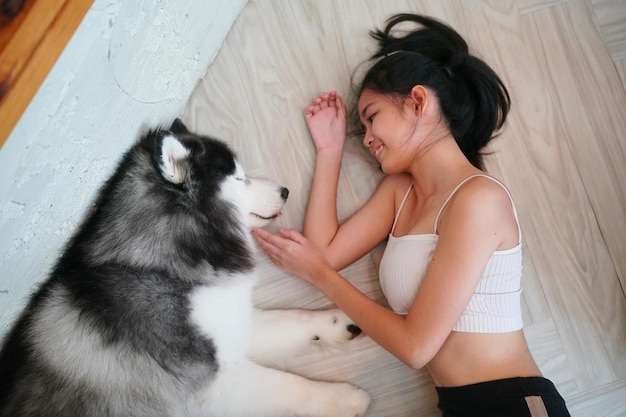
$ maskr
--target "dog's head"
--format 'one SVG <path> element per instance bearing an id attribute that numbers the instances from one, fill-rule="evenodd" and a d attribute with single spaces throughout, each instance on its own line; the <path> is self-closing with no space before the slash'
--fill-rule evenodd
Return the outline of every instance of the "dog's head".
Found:
<path id="1" fill-rule="evenodd" d="M 114 174 L 104 186 L 92 211 L 76 239 L 88 255 L 90 264 L 116 262 L 143 268 L 162 268 L 182 277 L 204 276 L 202 267 L 208 265 L 217 270 L 242 271 L 253 267 L 252 238 L 247 228 L 263 226 L 280 215 L 288 195 L 287 188 L 266 181 L 247 178 L 231 149 L 222 141 L 189 132 L 179 120 L 167 130 L 162 129 L 148 132 L 125 154 Z"/>
<path id="2" fill-rule="evenodd" d="M 158 161 L 159 169 L 163 179 L 178 187 L 195 192 L 208 205 L 213 206 L 227 201 L 238 212 L 247 228 L 263 227 L 282 214 L 281 210 L 286 202 L 289 192 L 287 188 L 266 180 L 248 177 L 232 151 L 222 142 L 190 133 L 186 126 L 177 118 L 169 130 L 161 134 Z"/>

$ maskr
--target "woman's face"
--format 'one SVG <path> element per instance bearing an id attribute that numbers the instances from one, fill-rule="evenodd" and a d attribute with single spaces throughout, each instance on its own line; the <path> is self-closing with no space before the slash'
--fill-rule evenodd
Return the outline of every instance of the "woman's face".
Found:
<path id="1" fill-rule="evenodd" d="M 419 137 L 419 125 L 420 117 L 417 111 L 415 102 L 410 98 L 397 100 L 385 95 L 382 95 L 366 89 L 362 93 L 359 99 L 358 108 L 360 119 L 365 131 L 363 143 L 377 159 L 383 171 L 388 174 L 404 172 L 413 160 L 423 141 Z"/>

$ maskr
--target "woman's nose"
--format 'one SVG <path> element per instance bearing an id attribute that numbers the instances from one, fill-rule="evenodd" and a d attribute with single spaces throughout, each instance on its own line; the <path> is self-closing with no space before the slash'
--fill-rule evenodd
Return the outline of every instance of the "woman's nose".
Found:
<path id="1" fill-rule="evenodd" d="M 366 130 L 363 141 L 364 146 L 369 147 L 372 145 L 373 141 L 372 135 Z"/>

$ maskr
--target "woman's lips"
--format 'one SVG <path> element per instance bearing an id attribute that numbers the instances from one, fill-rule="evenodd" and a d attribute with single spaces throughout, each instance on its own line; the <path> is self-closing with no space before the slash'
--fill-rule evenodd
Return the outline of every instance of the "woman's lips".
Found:
<path id="1" fill-rule="evenodd" d="M 381 144 L 380 144 L 370 149 L 372 154 L 376 157 L 377 160 L 379 160 L 381 154 L 384 146 Z"/>

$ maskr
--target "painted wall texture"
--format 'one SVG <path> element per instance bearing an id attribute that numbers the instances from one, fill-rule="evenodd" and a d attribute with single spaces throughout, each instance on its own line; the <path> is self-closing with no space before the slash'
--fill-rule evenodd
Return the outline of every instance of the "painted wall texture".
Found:
<path id="1" fill-rule="evenodd" d="M 99 188 L 111 173 L 117 162 L 143 130 L 169 123 L 182 112 L 190 94 L 213 60 L 233 23 L 248 0 L 178 0 L 174 1 L 140 0 L 136 1 L 96 0 L 95 2 L 0 152 L 0 338 L 4 335 L 27 301 L 37 283 L 44 280 L 93 200 Z"/>

